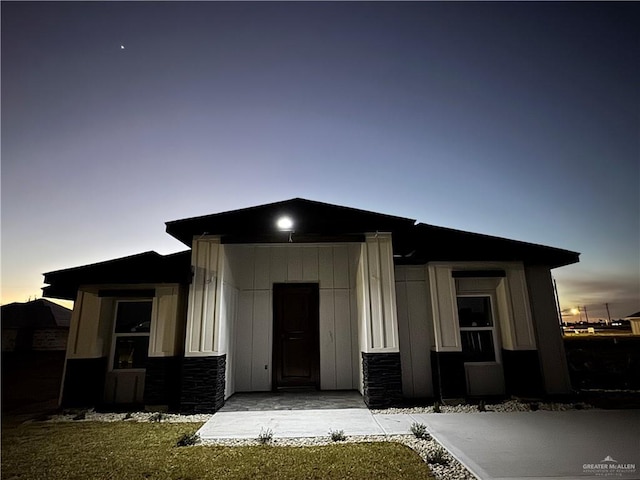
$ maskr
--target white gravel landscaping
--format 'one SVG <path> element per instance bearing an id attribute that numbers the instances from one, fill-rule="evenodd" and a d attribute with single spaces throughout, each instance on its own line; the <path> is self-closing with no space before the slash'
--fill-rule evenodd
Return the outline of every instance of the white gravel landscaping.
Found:
<path id="1" fill-rule="evenodd" d="M 85 421 L 108 422 L 118 422 L 122 421 L 145 422 L 182 423 L 196 423 L 209 421 L 213 414 L 201 414 L 187 415 L 157 412 L 135 412 L 121 413 L 97 412 L 92 409 L 90 410 L 82 410 L 72 411 L 58 415 L 51 415 L 48 419 L 39 421 L 55 423 L 60 422 Z"/>
<path id="2" fill-rule="evenodd" d="M 557 411 L 563 411 L 581 409 L 589 409 L 594 407 L 584 403 L 566 403 L 544 402 L 524 402 L 516 400 L 510 400 L 494 404 L 485 404 L 485 412 L 525 412 L 534 410 Z M 404 414 L 427 413 L 436 413 L 433 406 L 427 406 L 425 407 L 393 408 L 374 410 L 374 409 L 369 410 L 374 414 Z M 484 413 L 479 410 L 479 405 L 467 404 L 461 404 L 459 405 L 439 405 L 440 413 Z"/>

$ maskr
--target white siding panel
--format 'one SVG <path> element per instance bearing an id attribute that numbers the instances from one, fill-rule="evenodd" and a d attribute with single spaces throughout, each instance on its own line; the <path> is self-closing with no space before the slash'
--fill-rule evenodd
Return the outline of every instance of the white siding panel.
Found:
<path id="1" fill-rule="evenodd" d="M 408 281 L 424 281 L 426 274 L 425 268 L 422 266 L 418 266 L 414 267 L 404 267 L 395 271 L 402 270 L 405 272 L 407 282 Z"/>
<path id="2" fill-rule="evenodd" d="M 333 248 L 330 246 L 321 246 L 318 248 L 319 266 L 319 280 L 321 289 L 333 288 L 334 284 L 333 276 Z"/>
<path id="3" fill-rule="evenodd" d="M 432 343 L 431 334 L 431 326 L 428 320 L 428 307 L 426 299 L 427 293 L 426 285 L 424 281 L 417 282 L 407 282 L 406 287 L 408 305 L 409 333 L 409 337 L 411 345 L 411 356 L 413 393 L 415 397 L 427 397 L 433 395 L 431 363 L 430 352 Z"/>
<path id="4" fill-rule="evenodd" d="M 407 286 L 405 281 L 396 281 L 396 288 L 397 312 L 398 323 L 399 343 L 401 359 L 403 395 L 407 397 L 414 397 L 413 378 L 413 369 L 411 353 L 411 345 L 409 321 L 407 302 Z M 405 278 L 404 269 L 396 272 L 402 274 L 395 278 Z"/>
<path id="5" fill-rule="evenodd" d="M 302 280 L 306 282 L 317 282 L 319 277 L 318 248 L 316 247 L 309 247 L 307 248 L 302 248 L 302 265 L 303 271 L 302 276 Z"/>
<path id="6" fill-rule="evenodd" d="M 288 254 L 287 263 L 287 280 L 291 282 L 297 282 L 302 281 L 303 277 L 302 247 L 290 247 L 286 249 Z"/>
<path id="7" fill-rule="evenodd" d="M 535 349 L 536 345 L 531 312 L 526 283 L 524 268 L 511 268 L 507 270 L 507 277 L 511 298 L 511 302 L 513 317 L 513 324 L 515 336 L 515 347 L 518 349 Z"/>
<path id="8" fill-rule="evenodd" d="M 320 367 L 321 389 L 325 389 L 329 390 L 336 389 L 336 357 L 335 334 L 335 321 L 334 298 L 332 290 L 324 289 L 320 291 L 320 316 L 319 320 L 320 346 Z"/>
<path id="9" fill-rule="evenodd" d="M 371 316 L 369 320 L 370 324 L 370 347 L 375 348 L 382 348 L 386 345 L 384 342 L 385 338 L 383 310 L 382 275 L 380 261 L 379 246 L 377 242 L 367 239 L 367 243 L 366 247 L 368 267 L 368 278 L 365 279 L 365 289 L 367 281 L 369 285 L 369 289 Z"/>
<path id="10" fill-rule="evenodd" d="M 334 281 L 334 288 L 349 288 L 349 258 L 347 246 L 337 246 L 333 248 Z"/>
<path id="11" fill-rule="evenodd" d="M 227 329 L 226 348 L 227 353 L 226 368 L 226 377 L 227 381 L 225 387 L 225 399 L 235 393 L 235 357 L 234 353 L 235 347 L 235 331 L 237 323 L 238 311 L 238 290 L 234 287 L 230 285 L 225 285 L 226 291 L 225 312 Z"/>
<path id="12" fill-rule="evenodd" d="M 270 253 L 269 249 L 263 248 L 255 248 L 255 259 L 254 282 L 254 288 L 257 290 L 270 288 Z"/>
<path id="13" fill-rule="evenodd" d="M 267 391 L 271 389 L 271 371 L 270 367 L 271 361 L 272 322 L 271 301 L 271 291 L 256 291 L 254 298 L 253 323 L 253 350 L 252 373 L 252 391 Z"/>
<path id="14" fill-rule="evenodd" d="M 348 288 L 341 290 L 334 290 L 335 333 L 336 376 L 336 389 L 348 389 L 352 388 L 351 322 L 350 319 L 350 297 Z"/>
<path id="15" fill-rule="evenodd" d="M 154 357 L 170 356 L 175 355 L 176 337 L 176 324 L 178 300 L 178 286 L 174 287 L 158 287 L 156 290 L 156 296 L 153 301 L 152 314 L 152 320 L 150 332 L 149 356 Z"/>
<path id="16" fill-rule="evenodd" d="M 320 309 L 321 389 L 344 389 L 359 388 L 361 357 L 358 342 L 358 312 L 356 288 L 357 268 L 362 244 L 326 245 L 282 245 L 251 246 L 230 245 L 226 246 L 234 280 L 239 287 L 237 317 L 233 334 L 235 350 L 231 369 L 236 391 L 252 391 L 269 390 L 271 386 L 272 364 L 272 299 L 274 283 L 295 282 L 320 282 Z"/>
<path id="17" fill-rule="evenodd" d="M 436 334 L 435 340 L 437 351 L 461 351 L 461 344 L 457 313 L 455 287 L 455 283 L 452 277 L 450 267 L 436 266 L 430 268 L 430 283 L 435 332 Z"/>
<path id="18" fill-rule="evenodd" d="M 228 253 L 233 271 L 236 284 L 240 290 L 249 290 L 254 288 L 254 283 L 255 251 L 255 247 L 245 246 L 226 245 L 225 247 Z"/>
<path id="19" fill-rule="evenodd" d="M 358 329 L 358 311 L 357 294 L 354 288 L 349 292 L 350 300 L 350 312 L 351 334 L 352 371 L 352 384 L 350 388 L 359 388 L 360 378 L 361 354 L 359 346 Z"/>
<path id="20" fill-rule="evenodd" d="M 349 258 L 349 288 L 355 289 L 356 287 L 358 275 L 359 264 L 362 247 L 362 244 L 351 244 L 348 246 Z"/>
<path id="21" fill-rule="evenodd" d="M 101 299 L 95 294 L 87 292 L 82 292 L 80 305 L 74 305 L 69 346 L 68 353 L 68 358 L 98 358 L 103 356 L 103 342 L 100 338 Z M 114 319 L 104 319 L 110 322 Z"/>
<path id="22" fill-rule="evenodd" d="M 251 391 L 252 379 L 252 359 L 253 337 L 253 300 L 254 295 L 253 291 L 241 291 L 239 294 L 237 321 L 235 331 L 235 389 L 240 392 L 247 391 Z"/>
<path id="23" fill-rule="evenodd" d="M 286 249 L 282 247 L 274 247 L 268 249 L 271 253 L 271 260 L 270 267 L 271 283 L 281 283 L 287 281 L 287 260 Z"/>

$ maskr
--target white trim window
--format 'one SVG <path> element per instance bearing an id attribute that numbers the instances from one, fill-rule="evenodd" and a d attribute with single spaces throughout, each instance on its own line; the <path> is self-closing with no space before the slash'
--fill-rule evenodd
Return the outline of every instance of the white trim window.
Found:
<path id="1" fill-rule="evenodd" d="M 111 370 L 123 370 L 132 371 L 145 369 L 148 355 L 152 305 L 152 300 L 137 300 L 118 300 L 116 304 L 113 336 L 110 365 Z"/>
<path id="2" fill-rule="evenodd" d="M 490 295 L 457 295 L 457 301 L 458 317 L 461 337 L 462 349 L 466 362 L 481 363 L 494 363 L 499 361 L 499 355 L 497 348 L 496 328 L 492 308 L 492 300 Z"/>

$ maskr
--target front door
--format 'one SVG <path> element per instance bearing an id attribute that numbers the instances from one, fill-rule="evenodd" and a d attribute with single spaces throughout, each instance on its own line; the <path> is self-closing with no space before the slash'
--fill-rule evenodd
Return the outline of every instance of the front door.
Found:
<path id="1" fill-rule="evenodd" d="M 309 387 L 319 389 L 319 289 L 318 284 L 274 284 L 273 293 L 274 334 L 273 355 L 273 389 Z"/>

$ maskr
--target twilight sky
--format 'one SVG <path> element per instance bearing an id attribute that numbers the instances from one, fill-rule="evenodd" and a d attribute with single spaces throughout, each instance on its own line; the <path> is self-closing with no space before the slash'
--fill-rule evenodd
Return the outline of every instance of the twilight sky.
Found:
<path id="1" fill-rule="evenodd" d="M 2 304 L 41 295 L 42 273 L 151 250 L 165 254 L 185 249 L 165 232 L 163 222 L 299 197 L 414 218 L 421 222 L 581 251 L 581 263 L 554 270 L 563 309 L 586 305 L 590 318 L 605 317 L 605 301 L 616 319 L 640 310 L 640 5 L 636 3 L 435 3 L 109 2 L 2 2 Z"/>

